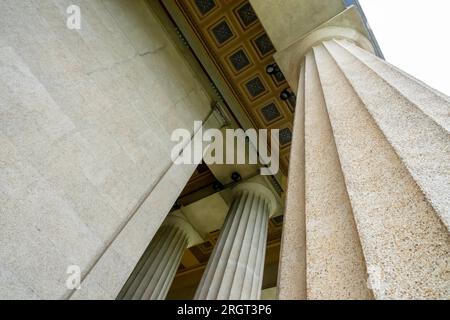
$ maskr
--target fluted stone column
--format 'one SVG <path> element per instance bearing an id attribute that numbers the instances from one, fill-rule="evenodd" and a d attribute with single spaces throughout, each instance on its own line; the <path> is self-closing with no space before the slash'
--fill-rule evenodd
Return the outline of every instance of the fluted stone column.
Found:
<path id="1" fill-rule="evenodd" d="M 165 222 L 158 231 L 143 255 L 118 297 L 118 299 L 129 300 L 164 300 L 167 295 L 176 273 L 185 250 L 191 245 L 202 242 L 199 237 L 188 222 L 176 215 L 171 215 Z"/>
<path id="2" fill-rule="evenodd" d="M 235 197 L 224 224 L 216 246 L 211 256 L 196 293 L 195 299 L 204 300 L 218 299 L 223 300 L 255 300 L 260 298 L 264 268 L 268 223 L 269 217 L 275 210 L 276 202 L 272 193 L 262 185 L 255 183 L 246 183 L 235 188 Z"/>
<path id="3" fill-rule="evenodd" d="M 373 296 L 378 299 L 448 299 L 450 295 L 450 279 L 448 267 L 450 263 L 450 99 L 348 40 L 327 40 L 314 43 L 306 54 L 297 56 L 300 72 L 289 186 L 281 257 L 279 294 L 280 298 L 335 299 L 369 299 Z M 285 57 L 292 59 L 295 55 L 290 51 Z M 285 65 L 296 65 L 285 61 Z"/>

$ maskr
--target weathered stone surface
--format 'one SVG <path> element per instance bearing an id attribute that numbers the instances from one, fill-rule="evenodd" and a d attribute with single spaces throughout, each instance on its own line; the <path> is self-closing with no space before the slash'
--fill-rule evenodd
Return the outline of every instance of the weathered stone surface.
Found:
<path id="1" fill-rule="evenodd" d="M 369 299 L 373 297 L 367 286 L 367 276 L 365 263 L 349 197 L 347 191 L 331 126 L 314 56 L 311 52 L 306 56 L 305 69 L 305 101 L 305 150 L 306 248 L 307 276 L 307 299 L 319 299 Z"/>
<path id="2" fill-rule="evenodd" d="M 288 187 L 286 199 L 282 237 L 278 278 L 278 295 L 279 299 L 290 299 L 305 300 L 307 291 L 306 276 L 306 227 L 305 204 L 305 126 L 305 69 L 303 68 L 300 75 L 294 124 L 293 139 L 290 161 Z"/>
<path id="3" fill-rule="evenodd" d="M 194 169 L 192 165 L 167 171 L 171 164 L 170 153 L 171 148 L 170 135 L 174 128 L 192 129 L 192 121 L 205 119 L 210 109 L 209 99 L 184 59 L 178 52 L 144 1 L 92 0 L 77 0 L 13 1 L 7 0 L 0 3 L 0 211 L 0 270 L 7 270 L 22 283 L 6 293 L 10 284 L 9 277 L 0 277 L 0 298 L 67 298 L 70 294 L 65 285 L 68 265 L 80 265 L 83 275 L 82 291 L 73 297 L 114 298 L 163 220 Z M 66 26 L 66 8 L 73 3 L 81 6 L 82 30 L 69 30 Z M 115 276 L 114 282 L 103 276 L 107 269 Z"/>
<path id="4" fill-rule="evenodd" d="M 306 254 L 306 271 L 301 277 L 284 276 L 284 283 L 292 278 L 300 289 L 306 280 L 307 285 L 306 297 L 312 299 L 345 298 L 346 289 L 349 296 L 370 297 L 363 287 L 364 261 L 369 275 L 368 284 L 376 299 L 448 299 L 450 292 L 449 264 L 450 260 L 450 237 L 448 227 L 450 168 L 450 136 L 448 135 L 450 100 L 444 96 L 348 41 L 332 40 L 315 45 L 306 57 L 304 70 L 299 81 L 304 85 L 304 98 L 300 100 L 305 109 L 304 122 L 297 122 L 295 127 L 305 127 L 305 136 L 298 135 L 300 145 L 305 142 L 305 181 L 291 182 L 300 186 L 305 183 L 306 209 L 306 228 L 301 220 L 296 227 L 306 233 L 306 246 L 297 247 Z M 304 269 L 305 261 L 286 259 L 287 251 L 282 251 L 281 266 L 284 270 Z M 297 298 L 299 293 L 290 287 L 280 286 L 280 298 Z M 302 207 L 288 199 L 287 213 Z M 287 215 L 284 223 L 291 223 L 292 216 Z M 294 244 L 285 242 L 284 247 L 295 248 Z M 303 168 L 291 168 L 295 173 Z M 359 241 L 362 247 L 363 257 L 360 253 Z M 347 269 L 345 276 L 338 273 Z M 302 154 L 297 151 L 293 156 Z"/>
<path id="5" fill-rule="evenodd" d="M 296 41 L 338 14 L 345 9 L 343 1 L 335 0 L 319 0 L 311 1 L 285 0 L 281 2 L 277 0 L 249 0 L 264 27 L 268 33 L 277 50 L 283 50 Z"/>

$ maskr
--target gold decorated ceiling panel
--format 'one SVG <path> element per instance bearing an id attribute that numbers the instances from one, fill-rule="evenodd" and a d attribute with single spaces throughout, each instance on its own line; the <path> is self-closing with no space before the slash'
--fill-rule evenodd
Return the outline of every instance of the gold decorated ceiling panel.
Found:
<path id="1" fill-rule="evenodd" d="M 279 95 L 289 87 L 281 72 L 270 75 L 266 73 L 266 67 L 275 63 L 273 56 L 275 49 L 264 29 L 259 21 L 248 0 L 175 0 L 178 8 L 187 21 L 233 93 L 252 122 L 256 129 L 280 129 L 281 163 L 282 170 L 287 173 L 292 133 L 293 114 L 295 105 L 295 99 L 282 100 Z"/>

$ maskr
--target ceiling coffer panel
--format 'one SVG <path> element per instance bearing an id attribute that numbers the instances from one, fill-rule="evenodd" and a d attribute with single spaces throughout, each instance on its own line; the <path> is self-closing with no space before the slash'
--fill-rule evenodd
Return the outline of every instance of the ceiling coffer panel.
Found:
<path id="1" fill-rule="evenodd" d="M 257 129 L 280 129 L 280 143 L 281 149 L 280 156 L 282 172 L 287 173 L 289 155 L 291 143 L 293 115 L 295 103 L 292 99 L 285 101 L 280 98 L 280 93 L 290 88 L 281 72 L 270 75 L 266 72 L 267 66 L 275 63 L 273 56 L 275 49 L 248 0 L 176 0 L 177 16 L 182 15 L 192 29 L 192 33 L 196 35 L 198 41 L 203 47 L 229 87 L 234 96 Z"/>

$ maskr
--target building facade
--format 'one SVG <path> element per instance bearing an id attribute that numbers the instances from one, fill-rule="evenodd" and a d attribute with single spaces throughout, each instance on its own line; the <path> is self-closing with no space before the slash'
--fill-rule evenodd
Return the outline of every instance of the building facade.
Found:
<path id="1" fill-rule="evenodd" d="M 378 44 L 357 1 L 317 0 L 7 0 L 0 5 L 0 299 L 235 299 L 312 299 L 450 299 L 450 99 L 385 61 Z M 279 141 L 268 146 L 279 159 L 279 168 L 272 170 L 259 149 L 257 163 L 233 164 L 210 163 L 204 159 L 192 164 L 177 164 L 174 158 L 173 131 L 183 129 L 190 133 L 177 157 L 200 146 L 201 155 L 210 152 L 214 141 L 202 139 L 204 130 L 267 130 L 276 133 Z M 80 9 L 80 27 L 70 28 L 71 6 Z M 252 139 L 245 139 L 246 158 L 258 147 Z M 263 176 L 261 168 L 271 171 Z"/>

